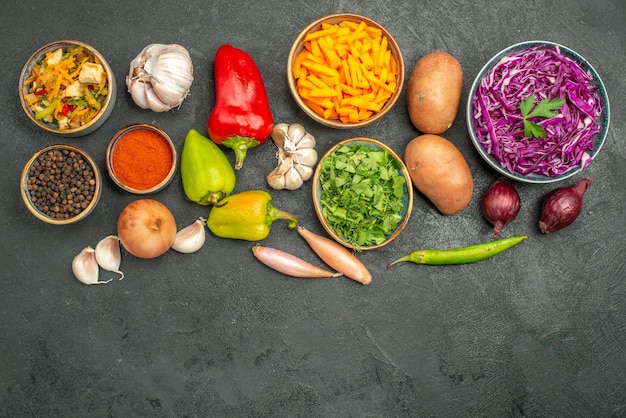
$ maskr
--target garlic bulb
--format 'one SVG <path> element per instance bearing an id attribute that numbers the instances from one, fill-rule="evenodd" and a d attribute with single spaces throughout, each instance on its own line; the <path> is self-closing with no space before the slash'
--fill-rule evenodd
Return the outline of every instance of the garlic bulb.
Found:
<path id="1" fill-rule="evenodd" d="M 278 165 L 267 177 L 268 184 L 275 189 L 280 189 L 295 190 L 302 186 L 303 182 L 311 178 L 318 157 L 315 147 L 316 144 L 313 136 L 305 130 L 303 126 L 297 123 L 292 124 L 280 123 L 274 126 L 271 136 L 274 143 L 278 146 L 278 150 L 276 154 L 278 161 Z"/>
<path id="2" fill-rule="evenodd" d="M 175 44 L 149 44 L 131 62 L 128 76 L 126 78 L 126 85 L 134 101 L 139 107 L 157 112 L 163 112 L 179 106 L 188 94 L 193 80 L 193 65 L 188 51 L 182 46 Z"/>

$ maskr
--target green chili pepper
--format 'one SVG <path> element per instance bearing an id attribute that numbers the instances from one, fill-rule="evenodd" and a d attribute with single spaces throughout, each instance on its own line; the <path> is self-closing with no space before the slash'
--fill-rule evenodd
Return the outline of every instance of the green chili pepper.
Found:
<path id="1" fill-rule="evenodd" d="M 296 227 L 298 222 L 297 217 L 287 212 L 275 208 L 271 202 L 272 198 L 270 194 L 262 190 L 250 190 L 228 196 L 212 207 L 206 223 L 211 232 L 217 236 L 224 238 L 240 239 L 251 241 L 260 241 L 269 235 L 272 223 L 279 219 L 289 220 L 288 228 L 292 229 Z"/>
<path id="2" fill-rule="evenodd" d="M 437 249 L 417 250 L 392 262 L 387 266 L 388 268 L 397 263 L 406 261 L 418 264 L 441 265 L 464 264 L 478 262 L 490 258 L 511 248 L 529 237 L 524 235 L 522 236 L 515 236 L 507 238 L 503 238 L 479 244 L 464 247 L 448 249 Z"/>
<path id="3" fill-rule="evenodd" d="M 58 98 L 54 98 L 50 104 L 46 107 L 35 114 L 36 119 L 42 119 L 52 114 L 54 111 L 58 103 Z"/>
<path id="4" fill-rule="evenodd" d="M 184 192 L 189 199 L 202 205 L 214 205 L 233 191 L 236 183 L 236 178 L 234 170 L 230 162 L 222 150 L 211 140 L 192 129 L 188 133 L 185 139 L 181 156 L 181 175 Z"/>

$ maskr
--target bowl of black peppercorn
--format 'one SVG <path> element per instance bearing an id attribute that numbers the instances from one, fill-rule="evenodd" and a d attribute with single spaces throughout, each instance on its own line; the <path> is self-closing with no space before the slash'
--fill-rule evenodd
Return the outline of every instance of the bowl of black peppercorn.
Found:
<path id="1" fill-rule="evenodd" d="M 39 219 L 50 224 L 61 225 L 70 224 L 81 220 L 91 213 L 97 204 L 101 194 L 101 176 L 97 165 L 88 153 L 75 146 L 63 144 L 47 146 L 35 153 L 25 165 L 22 173 L 20 186 L 22 199 L 30 212 Z"/>

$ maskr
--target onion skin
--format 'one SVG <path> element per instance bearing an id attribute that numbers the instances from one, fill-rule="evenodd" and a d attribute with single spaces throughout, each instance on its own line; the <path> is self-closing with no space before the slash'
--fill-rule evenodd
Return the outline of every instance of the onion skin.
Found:
<path id="1" fill-rule="evenodd" d="M 581 179 L 575 186 L 559 188 L 552 191 L 546 196 L 543 202 L 539 225 L 540 231 L 544 234 L 555 232 L 569 225 L 575 221 L 581 212 L 582 206 L 582 199 L 584 194 L 592 182 L 589 178 Z"/>
<path id="2" fill-rule="evenodd" d="M 117 234 L 123 247 L 134 256 L 148 259 L 155 258 L 165 253 L 172 245 L 176 237 L 177 229 L 175 218 L 167 207 L 158 201 L 150 199 L 138 199 L 125 207 L 118 218 Z"/>
<path id="3" fill-rule="evenodd" d="M 338 272 L 343 273 L 343 275 L 364 285 L 370 284 L 372 279 L 372 275 L 359 259 L 345 247 L 337 242 L 323 236 L 314 233 L 301 226 L 297 226 L 297 231 L 305 240 L 316 254 L 327 264 Z"/>
<path id="4" fill-rule="evenodd" d="M 492 184 L 486 192 L 481 202 L 481 206 L 482 212 L 487 221 L 494 226 L 494 239 L 497 239 L 503 227 L 507 225 L 515 219 L 520 211 L 521 201 L 519 194 L 512 184 L 502 177 Z"/>

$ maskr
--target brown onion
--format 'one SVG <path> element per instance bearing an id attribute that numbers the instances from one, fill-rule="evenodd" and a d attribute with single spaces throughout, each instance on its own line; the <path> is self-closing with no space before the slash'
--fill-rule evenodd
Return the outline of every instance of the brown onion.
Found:
<path id="1" fill-rule="evenodd" d="M 489 187 L 482 199 L 481 206 L 483 215 L 494 227 L 494 239 L 499 237 L 499 234 L 502 228 L 514 220 L 520 211 L 521 202 L 520 197 L 516 189 L 505 179 L 501 177 Z"/>
<path id="2" fill-rule="evenodd" d="M 155 258 L 166 252 L 172 245 L 176 237 L 177 229 L 175 218 L 167 207 L 158 201 L 150 199 L 139 199 L 126 206 L 121 213 L 118 219 L 118 236 L 123 247 L 134 256 L 141 258 Z"/>
<path id="3" fill-rule="evenodd" d="M 580 180 L 575 186 L 559 188 L 552 191 L 547 195 L 543 202 L 539 225 L 541 232 L 545 234 L 557 231 L 573 223 L 580 214 L 582 207 L 582 198 L 587 189 L 592 182 L 589 178 Z"/>

